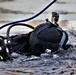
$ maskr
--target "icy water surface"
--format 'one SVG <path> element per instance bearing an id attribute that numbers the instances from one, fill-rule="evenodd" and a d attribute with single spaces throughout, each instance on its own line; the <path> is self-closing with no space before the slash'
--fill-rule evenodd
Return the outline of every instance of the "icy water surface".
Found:
<path id="1" fill-rule="evenodd" d="M 44 8 L 45 6 L 51 2 L 51 0 L 37 0 L 39 1 L 35 0 L 0 0 L 0 21 L 3 22 L 8 22 L 13 20 L 13 21 L 22 19 L 30 17 L 34 15 Z M 56 11 L 60 14 L 60 20 L 76 20 L 76 16 L 75 18 L 76 14 L 76 7 L 75 9 L 76 5 L 76 1 L 74 0 L 59 0 L 54 4 L 41 15 L 34 20 L 43 20 L 47 18 L 50 18 L 51 16 L 51 12 Z"/>
<path id="2" fill-rule="evenodd" d="M 45 53 L 43 54 L 39 57 L 37 57 L 33 56 L 29 57 L 21 55 L 20 54 L 18 58 L 14 58 L 14 60 L 5 62 L 0 62 L 0 75 L 76 75 L 76 0 L 59 0 L 54 4 L 47 10 L 41 15 L 35 19 L 31 21 L 27 22 L 28 23 L 34 26 L 36 26 L 41 23 L 46 21 L 44 20 L 47 18 L 49 18 L 49 21 L 51 17 L 51 13 L 54 11 L 58 12 L 60 14 L 59 25 L 65 30 L 66 30 L 69 36 L 69 41 L 67 42 L 73 44 L 74 48 L 71 48 L 66 51 L 62 51 L 52 55 L 50 54 Z M 6 23 L 19 20 L 27 18 L 32 16 L 39 12 L 40 10 L 44 8 L 44 6 L 45 6 L 52 0 L 0 0 L 0 25 L 4 25 Z M 30 29 L 22 27 L 16 27 L 11 30 L 11 34 L 16 34 L 25 33 L 29 31 L 30 31 Z M 0 31 L 0 34 L 5 35 L 7 28 L 5 28 Z"/>

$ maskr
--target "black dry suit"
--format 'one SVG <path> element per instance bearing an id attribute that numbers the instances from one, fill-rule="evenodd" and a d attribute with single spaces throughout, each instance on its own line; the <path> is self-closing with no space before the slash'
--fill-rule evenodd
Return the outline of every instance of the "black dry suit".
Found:
<path id="1" fill-rule="evenodd" d="M 37 55 L 41 55 L 40 54 L 45 52 L 46 49 L 49 49 L 53 51 L 51 52 L 57 51 L 60 47 L 64 49 L 66 49 L 66 44 L 68 40 L 68 36 L 66 32 L 61 29 L 58 25 L 54 24 L 52 24 L 52 23 L 48 21 L 49 22 L 43 23 L 41 24 L 34 29 L 30 36 L 29 42 L 30 44 L 30 49 L 32 50 L 33 54 Z"/>

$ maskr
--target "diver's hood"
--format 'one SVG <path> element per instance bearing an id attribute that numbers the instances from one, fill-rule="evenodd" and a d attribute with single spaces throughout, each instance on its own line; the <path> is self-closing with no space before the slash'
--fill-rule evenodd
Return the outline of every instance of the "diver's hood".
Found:
<path id="1" fill-rule="evenodd" d="M 45 22 L 47 23 L 43 23 L 36 27 L 32 33 L 31 32 L 29 43 L 30 43 L 30 47 L 34 49 L 38 49 L 42 50 L 45 49 L 49 49 L 49 48 L 53 50 L 53 51 L 57 49 L 58 49 L 60 41 L 61 41 L 63 33 L 63 31 L 60 27 L 55 25 L 50 22 Z M 54 47 L 55 48 L 52 47 L 53 45 Z"/>

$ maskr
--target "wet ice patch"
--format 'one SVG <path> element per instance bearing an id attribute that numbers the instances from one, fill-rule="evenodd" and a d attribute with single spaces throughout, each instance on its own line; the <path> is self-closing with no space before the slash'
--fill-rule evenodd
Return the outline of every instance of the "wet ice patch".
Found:
<path id="1" fill-rule="evenodd" d="M 53 54 L 53 58 L 58 58 L 59 56 L 57 54 Z"/>
<path id="2" fill-rule="evenodd" d="M 20 54 L 13 52 L 11 55 L 11 57 L 16 58 L 20 56 Z"/>
<path id="3" fill-rule="evenodd" d="M 26 59 L 26 61 L 36 60 L 40 59 L 40 57 L 32 55 L 32 56 Z"/>

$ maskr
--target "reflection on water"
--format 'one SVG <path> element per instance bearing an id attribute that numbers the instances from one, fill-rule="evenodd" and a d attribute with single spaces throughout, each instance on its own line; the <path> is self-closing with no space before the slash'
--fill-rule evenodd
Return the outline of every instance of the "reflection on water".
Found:
<path id="1" fill-rule="evenodd" d="M 17 11 L 9 9 L 0 8 L 0 13 L 5 14 L 32 14 L 28 12 L 26 12 L 26 13 L 21 11 Z"/>
<path id="2" fill-rule="evenodd" d="M 12 1 L 15 1 L 13 0 L 0 0 L 0 2 Z"/>

